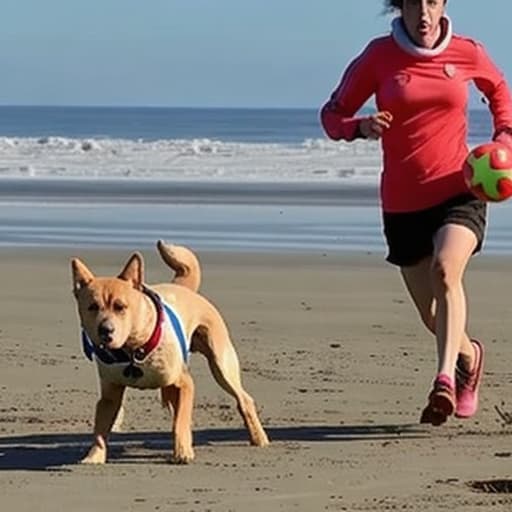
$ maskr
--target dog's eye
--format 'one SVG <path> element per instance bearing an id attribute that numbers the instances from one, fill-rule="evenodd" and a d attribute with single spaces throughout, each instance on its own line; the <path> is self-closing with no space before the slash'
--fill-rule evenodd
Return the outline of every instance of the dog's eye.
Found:
<path id="1" fill-rule="evenodd" d="M 97 302 L 93 302 L 89 305 L 88 310 L 92 312 L 97 312 L 99 309 L 99 304 Z"/>
<path id="2" fill-rule="evenodd" d="M 125 304 L 117 301 L 115 303 L 114 301 L 113 307 L 114 311 L 118 313 L 124 312 L 126 308 Z"/>

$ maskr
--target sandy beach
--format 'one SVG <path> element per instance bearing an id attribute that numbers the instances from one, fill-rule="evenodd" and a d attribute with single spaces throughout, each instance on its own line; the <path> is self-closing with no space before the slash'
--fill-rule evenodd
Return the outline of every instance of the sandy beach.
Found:
<path id="1" fill-rule="evenodd" d="M 268 254 L 199 252 L 204 272 L 202 291 L 221 309 L 230 327 L 241 361 L 245 386 L 256 399 L 272 445 L 264 449 L 250 447 L 232 400 L 216 386 L 201 355 L 193 356 L 191 363 L 197 390 L 194 416 L 195 462 L 187 467 L 168 464 L 170 449 L 170 419 L 161 408 L 155 392 L 129 391 L 123 432 L 112 437 L 109 463 L 99 468 L 76 464 L 88 445 L 97 390 L 95 367 L 82 356 L 70 281 L 69 258 L 78 254 L 101 275 L 117 273 L 130 251 L 47 249 L 2 249 L 1 256 L 0 332 L 2 351 L 0 362 L 0 501 L 5 511 L 205 511 L 373 511 L 398 510 L 421 511 L 458 510 L 466 512 L 511 510 L 511 495 L 474 491 L 471 482 L 512 478 L 512 427 L 499 418 L 495 405 L 512 412 L 512 353 L 509 291 L 512 287 L 512 258 L 482 255 L 473 260 L 467 279 L 471 332 L 486 342 L 487 358 L 480 411 L 473 420 L 453 420 L 439 428 L 421 426 L 417 423 L 435 370 L 434 343 L 419 323 L 395 270 L 384 262 L 380 254 L 354 253 Z M 144 249 L 148 283 L 168 279 L 170 275 L 153 250 Z"/>

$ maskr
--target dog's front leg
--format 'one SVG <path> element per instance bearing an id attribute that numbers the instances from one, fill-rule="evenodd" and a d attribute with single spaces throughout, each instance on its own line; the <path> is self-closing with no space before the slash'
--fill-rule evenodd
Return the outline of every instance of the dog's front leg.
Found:
<path id="1" fill-rule="evenodd" d="M 171 405 L 173 410 L 173 437 L 174 443 L 173 458 L 173 462 L 180 464 L 185 464 L 191 462 L 194 458 L 194 454 L 192 440 L 192 418 L 194 395 L 194 383 L 191 376 L 187 370 L 185 370 L 177 383 L 162 389 L 162 402 L 168 406 Z"/>
<path id="2" fill-rule="evenodd" d="M 88 464 L 105 464 L 107 456 L 107 439 L 122 404 L 123 395 L 125 390 L 124 386 L 115 385 L 101 380 L 101 395 L 96 407 L 94 430 L 94 441 L 86 457 L 80 462 Z"/>

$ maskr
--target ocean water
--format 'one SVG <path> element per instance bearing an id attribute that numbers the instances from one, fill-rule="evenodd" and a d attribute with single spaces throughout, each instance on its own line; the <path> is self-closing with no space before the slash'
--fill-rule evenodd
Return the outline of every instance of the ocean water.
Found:
<path id="1" fill-rule="evenodd" d="M 331 142 L 323 136 L 315 109 L 280 110 L 224 109 L 31 107 L 0 107 L 0 246 L 122 247 L 142 249 L 153 245 L 157 238 L 211 250 L 317 251 L 338 250 L 384 251 L 377 192 L 381 155 L 379 143 L 373 141 Z M 493 210 L 487 245 L 492 253 L 512 252 L 508 205 L 501 205 Z M 469 142 L 475 144 L 489 139 L 492 129 L 488 111 L 470 111 Z"/>
<path id="2" fill-rule="evenodd" d="M 194 108 L 122 107 L 0 107 L 0 137 L 27 138 L 58 137 L 73 139 L 122 139 L 136 141 L 211 139 L 226 142 L 286 144 L 301 144 L 308 140 L 324 139 L 318 120 L 318 109 L 264 109 Z M 474 109 L 469 112 L 469 138 L 474 141 L 485 140 L 491 133 L 491 120 L 487 109 Z"/>
<path id="3" fill-rule="evenodd" d="M 381 153 L 379 143 L 373 141 L 335 142 L 326 139 L 319 125 L 317 109 L 279 110 L 245 109 L 122 108 L 26 107 L 0 107 L 0 177 L 135 178 L 166 180 L 216 180 L 288 182 L 293 181 L 353 181 L 376 183 L 380 169 Z M 472 110 L 470 114 L 469 141 L 471 145 L 490 138 L 492 131 L 489 113 L 484 110 Z"/>

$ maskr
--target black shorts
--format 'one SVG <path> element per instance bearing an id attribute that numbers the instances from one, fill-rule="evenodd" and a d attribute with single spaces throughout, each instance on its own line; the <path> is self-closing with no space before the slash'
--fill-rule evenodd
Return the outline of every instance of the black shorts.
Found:
<path id="1" fill-rule="evenodd" d="M 424 258 L 433 254 L 433 238 L 437 231 L 446 224 L 456 224 L 465 226 L 474 232 L 478 241 L 475 253 L 481 250 L 485 234 L 487 213 L 487 204 L 470 194 L 465 194 L 457 196 L 431 208 L 414 212 L 398 213 L 383 213 L 383 219 L 384 233 L 388 247 L 387 261 L 395 265 L 403 267 L 414 265 Z"/>

